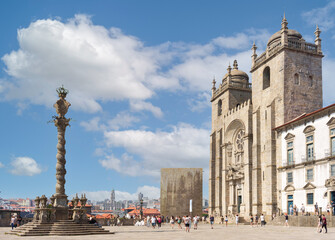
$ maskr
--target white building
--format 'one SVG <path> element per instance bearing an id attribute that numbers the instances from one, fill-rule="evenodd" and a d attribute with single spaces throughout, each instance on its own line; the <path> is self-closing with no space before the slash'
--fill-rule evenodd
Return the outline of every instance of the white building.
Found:
<path id="1" fill-rule="evenodd" d="M 278 171 L 278 206 L 282 212 L 287 212 L 291 204 L 295 205 L 300 209 L 303 203 L 307 212 L 314 212 L 314 206 L 317 202 L 322 211 L 326 211 L 327 206 L 331 201 L 335 201 L 335 104 L 334 104 L 308 114 L 304 114 L 276 128 L 277 133 L 277 138 L 281 143 L 281 158 L 277 161 Z"/>

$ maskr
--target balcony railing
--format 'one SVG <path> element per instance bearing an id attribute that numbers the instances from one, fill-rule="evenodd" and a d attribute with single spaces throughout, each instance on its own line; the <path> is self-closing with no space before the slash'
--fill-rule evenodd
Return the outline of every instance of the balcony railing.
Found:
<path id="1" fill-rule="evenodd" d="M 290 165 L 295 165 L 295 161 L 285 161 L 287 162 L 283 162 L 283 167 L 292 166 Z"/>
<path id="2" fill-rule="evenodd" d="M 316 160 L 315 155 L 308 157 L 307 157 L 304 155 L 301 156 L 301 161 L 302 163 L 307 162 L 313 161 Z"/>

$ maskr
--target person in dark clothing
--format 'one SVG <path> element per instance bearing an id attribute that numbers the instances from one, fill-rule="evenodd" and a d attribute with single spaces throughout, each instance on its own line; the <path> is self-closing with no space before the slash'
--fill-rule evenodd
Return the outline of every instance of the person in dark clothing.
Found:
<path id="1" fill-rule="evenodd" d="M 325 232 L 323 233 L 327 233 L 327 222 L 326 218 L 324 214 L 322 214 L 322 227 L 321 231 L 322 233 L 322 229 L 325 228 Z"/>

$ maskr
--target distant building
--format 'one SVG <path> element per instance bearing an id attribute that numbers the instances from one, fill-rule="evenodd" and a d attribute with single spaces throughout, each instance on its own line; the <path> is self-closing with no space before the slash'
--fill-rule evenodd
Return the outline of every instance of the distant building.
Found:
<path id="1" fill-rule="evenodd" d="M 116 204 L 115 199 L 115 193 L 114 188 L 111 193 L 111 206 L 110 210 L 115 210 L 116 209 L 116 205 L 115 202 Z"/>
<path id="2" fill-rule="evenodd" d="M 209 199 L 203 199 L 203 203 L 202 204 L 203 208 L 208 208 L 209 205 L 208 200 Z"/>
<path id="3" fill-rule="evenodd" d="M 142 201 L 140 200 L 143 199 L 143 194 L 140 192 L 138 195 L 138 201 Z"/>
<path id="4" fill-rule="evenodd" d="M 161 214 L 165 216 L 169 216 L 198 215 L 202 215 L 202 196 L 203 192 L 202 187 L 202 168 L 161 168 L 161 185 L 160 202 L 160 206 Z M 190 202 L 192 202 L 192 209 L 190 209 Z M 192 210 L 192 213 L 189 211 Z"/>

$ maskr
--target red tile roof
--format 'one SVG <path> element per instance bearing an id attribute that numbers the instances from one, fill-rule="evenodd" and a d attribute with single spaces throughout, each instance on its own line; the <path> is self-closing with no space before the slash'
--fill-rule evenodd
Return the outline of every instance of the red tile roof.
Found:
<path id="1" fill-rule="evenodd" d="M 145 208 L 143 210 L 143 215 L 159 215 L 160 213 L 161 212 L 157 209 L 153 209 Z M 135 209 L 127 214 L 131 215 L 140 215 L 140 210 L 136 209 Z"/>
<path id="2" fill-rule="evenodd" d="M 68 203 L 69 206 L 72 206 L 72 202 L 70 200 Z M 92 207 L 92 205 L 86 204 L 85 207 Z M 81 205 L 81 204 L 79 201 L 78 204 L 79 208 Z"/>

